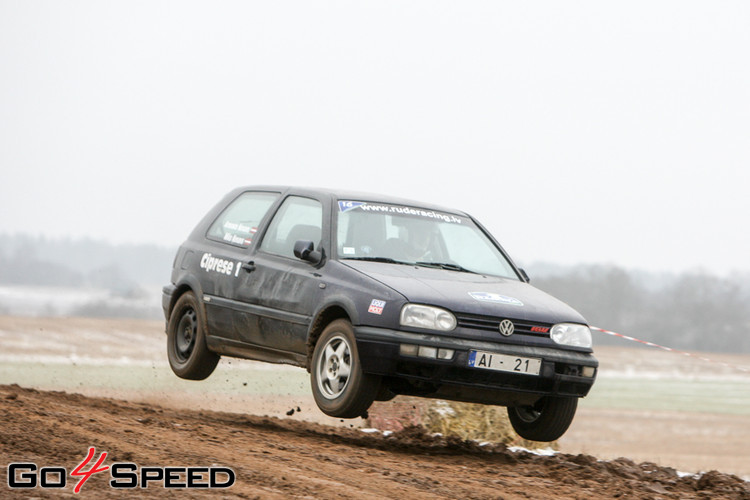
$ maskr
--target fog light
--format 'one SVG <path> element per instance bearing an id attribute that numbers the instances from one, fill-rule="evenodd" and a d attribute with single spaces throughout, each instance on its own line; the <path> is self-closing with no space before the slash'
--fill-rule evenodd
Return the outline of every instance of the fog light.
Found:
<path id="1" fill-rule="evenodd" d="M 419 346 L 418 350 L 418 354 L 420 357 L 433 358 L 433 359 L 437 357 L 437 353 L 438 349 L 434 347 L 423 346 Z"/>
<path id="2" fill-rule="evenodd" d="M 584 366 L 582 371 L 582 375 L 589 378 L 593 377 L 595 373 L 596 369 L 593 367 L 588 366 Z"/>
<path id="3" fill-rule="evenodd" d="M 452 359 L 454 354 L 454 350 L 450 349 L 442 349 L 442 348 L 438 350 L 438 359 L 444 360 L 448 360 Z"/>
<path id="4" fill-rule="evenodd" d="M 405 344 L 401 344 L 400 347 L 400 355 L 407 356 L 417 356 L 419 347 L 416 345 Z"/>

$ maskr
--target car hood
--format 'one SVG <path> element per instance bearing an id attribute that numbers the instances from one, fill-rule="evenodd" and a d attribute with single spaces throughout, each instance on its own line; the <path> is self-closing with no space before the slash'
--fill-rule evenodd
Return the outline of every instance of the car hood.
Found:
<path id="1" fill-rule="evenodd" d="M 428 304 L 444 307 L 456 313 L 464 313 L 542 322 L 551 324 L 565 322 L 586 323 L 585 319 L 576 311 L 565 303 L 526 283 L 515 280 L 492 276 L 415 266 L 350 260 L 343 263 L 399 292 L 410 302 Z"/>

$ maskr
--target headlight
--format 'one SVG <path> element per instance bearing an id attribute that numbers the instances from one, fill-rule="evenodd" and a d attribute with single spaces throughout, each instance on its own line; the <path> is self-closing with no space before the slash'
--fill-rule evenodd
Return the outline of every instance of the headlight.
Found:
<path id="1" fill-rule="evenodd" d="M 559 344 L 578 347 L 591 348 L 592 346 L 592 338 L 590 330 L 587 326 L 578 324 L 563 323 L 552 326 L 551 335 L 552 340 Z"/>
<path id="2" fill-rule="evenodd" d="M 451 312 L 437 307 L 414 304 L 407 304 L 402 309 L 400 317 L 400 325 L 406 326 L 436 330 L 441 331 L 452 331 L 456 326 L 457 322 L 455 317 Z"/>

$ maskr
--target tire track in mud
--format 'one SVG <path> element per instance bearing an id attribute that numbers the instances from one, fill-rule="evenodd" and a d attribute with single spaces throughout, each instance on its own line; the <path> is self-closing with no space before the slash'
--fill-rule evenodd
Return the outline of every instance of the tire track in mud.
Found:
<path id="1" fill-rule="evenodd" d="M 7 486 L 7 465 L 12 462 L 33 462 L 40 466 L 63 466 L 70 472 L 86 455 L 89 445 L 108 452 L 107 463 L 133 462 L 141 466 L 221 466 L 233 468 L 238 479 L 232 488 L 217 490 L 168 490 L 156 483 L 137 493 L 155 498 L 176 496 L 238 498 L 543 498 L 553 497 L 566 499 L 599 498 L 750 499 L 750 484 L 734 476 L 713 471 L 698 477 L 681 477 L 673 469 L 622 459 L 604 462 L 587 455 L 567 455 L 539 456 L 524 452 L 512 452 L 499 443 L 482 446 L 453 437 L 433 436 L 414 426 L 388 436 L 364 433 L 359 430 L 284 419 L 216 412 L 177 410 L 148 404 L 21 388 L 15 386 L 0 386 L 0 457 L 1 463 L 0 496 L 36 497 L 115 498 L 125 495 L 108 487 L 109 474 L 94 475 L 84 486 L 80 495 L 73 495 L 74 478 L 70 478 L 65 490 L 10 490 Z"/>

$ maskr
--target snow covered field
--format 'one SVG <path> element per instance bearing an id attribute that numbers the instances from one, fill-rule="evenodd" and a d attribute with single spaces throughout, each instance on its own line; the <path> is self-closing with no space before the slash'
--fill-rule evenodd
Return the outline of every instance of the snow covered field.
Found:
<path id="1" fill-rule="evenodd" d="M 139 289 L 120 293 L 100 288 L 21 286 L 12 286 L 2 285 L 0 289 L 0 314 L 11 314 L 19 316 L 47 317 L 60 316 L 98 316 L 97 312 L 106 308 L 107 312 L 116 314 L 117 310 L 125 312 L 131 316 L 158 319 L 160 312 L 161 289 L 157 287 Z"/>

